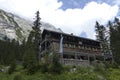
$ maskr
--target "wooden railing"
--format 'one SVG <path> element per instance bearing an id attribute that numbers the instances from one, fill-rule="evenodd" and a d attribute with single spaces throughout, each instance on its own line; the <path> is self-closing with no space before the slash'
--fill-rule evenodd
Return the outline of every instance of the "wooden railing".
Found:
<path id="1" fill-rule="evenodd" d="M 88 60 L 84 60 L 72 59 L 63 59 L 62 62 L 64 65 L 71 65 L 84 66 L 89 66 L 90 64 Z"/>
<path id="2" fill-rule="evenodd" d="M 99 51 L 88 50 L 76 48 L 63 48 L 63 52 L 73 52 L 84 53 L 91 54 L 102 55 L 102 53 L 103 52 Z"/>

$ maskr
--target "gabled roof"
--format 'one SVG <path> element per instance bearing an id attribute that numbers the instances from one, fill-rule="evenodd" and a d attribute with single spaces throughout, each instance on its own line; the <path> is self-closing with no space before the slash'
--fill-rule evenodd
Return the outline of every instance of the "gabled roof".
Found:
<path id="1" fill-rule="evenodd" d="M 62 35 L 60 34 L 64 35 L 77 38 L 88 40 L 92 41 L 99 42 L 99 41 L 91 39 L 78 36 L 65 33 L 61 32 L 54 31 L 50 30 L 44 29 L 42 34 L 51 33 L 57 34 L 60 35 Z"/>

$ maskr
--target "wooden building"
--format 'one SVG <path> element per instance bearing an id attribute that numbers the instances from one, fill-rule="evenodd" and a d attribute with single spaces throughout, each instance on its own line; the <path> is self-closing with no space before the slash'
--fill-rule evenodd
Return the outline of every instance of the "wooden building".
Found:
<path id="1" fill-rule="evenodd" d="M 84 38 L 77 36 L 72 35 L 74 34 L 69 34 L 58 32 L 47 30 L 45 29 L 42 34 L 42 40 L 40 44 L 40 56 L 42 56 L 46 51 L 51 52 L 53 51 L 59 54 L 60 56 L 60 62 L 65 65 L 79 65 L 77 66 L 85 65 L 89 65 L 91 61 L 97 60 L 100 57 L 102 57 L 102 54 L 100 46 L 100 42 L 90 39 L 86 38 Z"/>

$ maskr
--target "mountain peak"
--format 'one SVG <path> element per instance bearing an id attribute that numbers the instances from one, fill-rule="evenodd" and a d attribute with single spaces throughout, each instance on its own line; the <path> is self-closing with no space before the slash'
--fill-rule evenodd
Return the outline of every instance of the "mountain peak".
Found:
<path id="1" fill-rule="evenodd" d="M 33 21 L 27 20 L 25 19 L 20 17 L 17 15 L 15 15 L 11 13 L 9 13 L 5 11 L 0 9 L 0 39 L 1 39 L 6 36 L 11 39 L 15 39 L 21 41 L 25 38 L 27 38 L 29 34 L 29 33 L 32 29 L 32 25 L 33 27 L 32 22 Z M 54 28 L 56 27 L 51 24 L 44 22 L 40 22 L 42 23 L 41 28 L 41 30 L 46 29 L 55 31 L 59 32 L 63 32 L 62 31 L 61 29 Z"/>

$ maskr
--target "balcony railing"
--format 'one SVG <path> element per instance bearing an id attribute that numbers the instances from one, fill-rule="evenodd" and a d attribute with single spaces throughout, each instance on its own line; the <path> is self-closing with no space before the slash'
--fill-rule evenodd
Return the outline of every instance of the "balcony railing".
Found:
<path id="1" fill-rule="evenodd" d="M 63 48 L 63 52 L 71 52 L 75 53 L 73 52 L 78 53 L 83 53 L 92 54 L 101 55 L 103 53 L 100 51 L 96 51 L 83 49 L 75 48 Z"/>
<path id="2" fill-rule="evenodd" d="M 62 62 L 64 65 L 71 65 L 84 66 L 82 65 L 89 66 L 90 64 L 91 63 L 87 60 L 83 60 L 75 59 L 63 59 Z"/>

